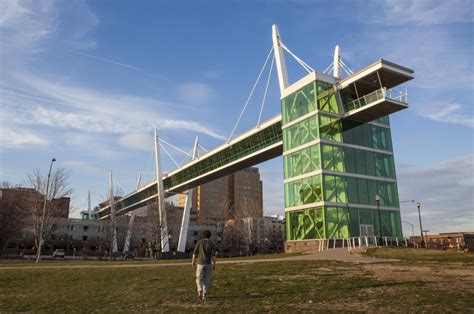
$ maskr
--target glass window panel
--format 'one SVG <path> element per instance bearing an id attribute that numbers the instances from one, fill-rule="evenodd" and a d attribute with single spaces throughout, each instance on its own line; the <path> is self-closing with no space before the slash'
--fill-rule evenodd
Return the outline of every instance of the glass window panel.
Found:
<path id="1" fill-rule="evenodd" d="M 309 118 L 309 122 L 310 134 L 311 140 L 315 140 L 319 138 L 318 117 L 317 119 L 317 116 L 315 115 Z"/>
<path id="2" fill-rule="evenodd" d="M 310 147 L 311 151 L 311 159 L 312 167 L 313 171 L 321 168 L 320 163 L 320 155 L 319 151 L 320 145 L 314 145 Z"/>
<path id="3" fill-rule="evenodd" d="M 363 138 L 362 145 L 368 147 L 372 147 L 372 140 L 371 125 L 367 124 L 363 124 L 362 127 L 362 132 Z"/>
<path id="4" fill-rule="evenodd" d="M 301 173 L 303 174 L 308 173 L 312 171 L 311 164 L 311 159 L 310 148 L 306 148 L 306 149 L 301 150 L 300 156 L 301 160 Z"/>
<path id="5" fill-rule="evenodd" d="M 321 179 L 321 175 L 316 175 L 318 176 L 313 176 L 311 179 L 312 190 L 314 194 L 315 200 L 315 202 L 318 202 L 323 201 L 322 192 L 322 186 Z"/>
<path id="6" fill-rule="evenodd" d="M 364 151 L 356 149 L 354 151 L 355 155 L 356 167 L 356 173 L 361 174 L 366 174 L 365 156 Z"/>
<path id="7" fill-rule="evenodd" d="M 307 118 L 306 120 L 302 121 L 299 124 L 298 122 L 300 134 L 300 143 L 301 145 L 309 142 L 310 141 L 309 122 Z"/>
<path id="8" fill-rule="evenodd" d="M 374 153 L 369 151 L 365 151 L 364 154 L 365 154 L 366 172 L 367 175 L 375 176 L 376 175 L 375 170 L 375 164 Z"/>
<path id="9" fill-rule="evenodd" d="M 372 214 L 370 209 L 367 209 L 359 208 L 359 218 L 360 224 L 373 225 L 372 218 Z"/>
<path id="10" fill-rule="evenodd" d="M 377 182 L 373 180 L 367 180 L 368 192 L 368 196 L 369 200 L 368 204 L 372 205 L 376 205 L 376 201 L 375 198 L 378 192 L 377 189 Z"/>
<path id="11" fill-rule="evenodd" d="M 338 225 L 337 208 L 335 207 L 326 207 L 326 215 L 325 213 L 326 223 L 327 237 L 330 238 L 336 238 L 338 229 L 337 227 Z"/>
<path id="12" fill-rule="evenodd" d="M 322 153 L 323 169 L 334 171 L 334 161 L 333 150 L 332 145 L 323 144 L 322 147 Z"/>
<path id="13" fill-rule="evenodd" d="M 338 238 L 348 238 L 349 236 L 349 226 L 350 222 L 349 209 L 346 207 L 339 207 L 337 208 L 338 216 Z"/>
<path id="14" fill-rule="evenodd" d="M 363 145 L 363 140 L 362 142 L 363 137 L 362 132 L 362 125 L 360 126 L 354 127 L 352 132 L 353 134 L 353 144 L 358 145 Z"/>
<path id="15" fill-rule="evenodd" d="M 343 147 L 335 146 L 333 146 L 334 162 L 334 170 L 340 172 L 344 172 L 344 152 Z"/>
<path id="16" fill-rule="evenodd" d="M 346 172 L 352 173 L 356 173 L 356 169 L 355 156 L 354 149 L 349 147 L 344 147 L 344 154 L 345 168 Z"/>
<path id="17" fill-rule="evenodd" d="M 358 208 L 349 208 L 350 223 L 349 228 L 350 233 L 350 237 L 356 237 L 360 235 L 359 218 Z"/>
<path id="18" fill-rule="evenodd" d="M 299 151 L 296 152 L 291 154 L 291 158 L 292 162 L 291 163 L 293 176 L 297 176 L 302 174 L 301 159 L 301 152 Z"/>
<path id="19" fill-rule="evenodd" d="M 314 220 L 316 227 L 316 237 L 320 239 L 325 238 L 325 234 L 324 217 L 324 211 L 322 207 L 320 207 L 314 209 Z"/>
<path id="20" fill-rule="evenodd" d="M 347 204 L 347 185 L 346 178 L 344 177 L 336 176 L 336 181 L 337 197 L 337 201 L 338 203 Z"/>
<path id="21" fill-rule="evenodd" d="M 325 180 L 324 187 L 324 192 L 325 198 L 324 196 L 325 201 L 332 202 L 337 202 L 336 193 L 335 177 L 331 175 L 324 175 L 324 182 Z"/>
<path id="22" fill-rule="evenodd" d="M 361 179 L 357 178 L 358 195 L 359 203 L 360 204 L 369 204 L 368 193 L 367 180 L 365 179 Z"/>
<path id="23" fill-rule="evenodd" d="M 298 206 L 303 204 L 303 196 L 304 192 L 302 184 L 302 181 L 296 181 L 294 184 L 294 191 L 295 202 L 295 206 Z"/>
<path id="24" fill-rule="evenodd" d="M 348 177 L 346 178 L 347 182 L 347 189 L 348 203 L 354 204 L 358 204 L 359 203 L 358 196 L 358 191 L 357 180 L 356 178 Z"/>

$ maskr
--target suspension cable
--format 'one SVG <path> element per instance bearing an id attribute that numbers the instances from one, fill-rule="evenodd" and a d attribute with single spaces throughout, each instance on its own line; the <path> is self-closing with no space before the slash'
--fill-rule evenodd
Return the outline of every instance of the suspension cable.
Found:
<path id="1" fill-rule="evenodd" d="M 273 45 L 268 54 L 264 64 L 253 86 L 249 96 L 248 97 L 234 127 L 227 141 L 228 142 L 231 140 L 234 133 L 236 129 L 251 98 L 263 72 L 273 51 Z"/>
<path id="2" fill-rule="evenodd" d="M 210 151 L 208 150 L 199 143 L 198 142 L 198 146 L 203 149 L 206 153 Z"/>
<path id="3" fill-rule="evenodd" d="M 178 163 L 176 161 L 171 155 L 164 145 L 160 144 L 160 147 L 163 148 L 163 149 L 165 152 L 175 164 L 178 168 L 180 167 Z"/>
<path id="4" fill-rule="evenodd" d="M 183 150 L 171 144 L 160 138 L 159 137 L 159 141 L 167 145 L 184 154 L 187 155 L 192 158 L 192 155 L 191 155 Z"/>
<path id="5" fill-rule="evenodd" d="M 287 47 L 280 41 L 279 44 L 280 42 L 281 47 L 289 53 L 305 70 L 309 73 L 315 72 L 315 70 L 313 69 L 298 57 L 292 52 L 291 52 L 289 48 Z"/>
<path id="6" fill-rule="evenodd" d="M 265 103 L 268 90 L 269 84 L 271 77 L 273 68 L 275 61 L 275 54 L 273 54 L 272 62 L 270 68 L 267 80 L 263 97 L 260 111 L 257 123 L 257 128 L 260 124 L 261 119 L 263 111 L 263 110 Z"/>

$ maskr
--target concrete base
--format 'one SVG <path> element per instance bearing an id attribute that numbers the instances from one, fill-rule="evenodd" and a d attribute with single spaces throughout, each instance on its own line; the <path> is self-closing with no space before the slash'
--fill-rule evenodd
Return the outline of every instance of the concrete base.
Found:
<path id="1" fill-rule="evenodd" d="M 320 242 L 324 243 L 325 246 L 326 240 L 319 240 L 313 239 L 311 240 L 307 240 L 289 241 L 285 241 L 285 253 L 293 253 L 297 252 L 312 253 L 319 252 Z"/>

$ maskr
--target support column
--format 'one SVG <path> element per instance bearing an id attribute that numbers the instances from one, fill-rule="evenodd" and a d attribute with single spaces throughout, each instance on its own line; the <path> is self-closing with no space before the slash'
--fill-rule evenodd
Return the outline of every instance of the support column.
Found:
<path id="1" fill-rule="evenodd" d="M 162 175 L 160 153 L 160 146 L 159 142 L 158 133 L 155 128 L 154 138 L 155 144 L 155 155 L 156 169 L 157 189 L 158 195 L 157 199 L 158 205 L 159 221 L 160 225 L 159 226 L 162 252 L 169 252 L 169 241 L 167 225 L 166 212 L 165 204 L 164 199 L 164 189 Z"/>
<path id="2" fill-rule="evenodd" d="M 112 171 L 110 171 L 109 179 L 110 195 L 110 208 L 112 227 L 112 252 L 114 253 L 118 252 L 117 235 L 117 231 L 115 215 L 115 211 L 113 185 L 113 180 Z"/>
<path id="3" fill-rule="evenodd" d="M 130 242 L 133 230 L 134 221 L 135 217 L 136 210 L 135 210 L 133 211 L 132 211 L 128 227 L 123 252 L 124 254 L 129 251 Z M 140 187 L 141 178 L 141 174 L 140 172 L 137 180 L 136 189 L 137 191 Z"/>
<path id="4" fill-rule="evenodd" d="M 281 40 L 277 25 L 274 24 L 272 27 L 272 35 L 274 52 L 277 69 L 280 90 L 281 96 L 284 90 L 288 87 L 288 77 L 285 59 L 284 55 L 283 50 L 280 44 Z"/>
<path id="5" fill-rule="evenodd" d="M 190 211 L 192 202 L 193 194 L 193 189 L 187 190 L 187 192 L 184 210 L 183 211 L 182 221 L 179 238 L 178 247 L 177 251 L 181 252 L 185 252 L 187 239 L 188 230 L 190 215 Z M 198 156 L 198 151 L 199 139 L 197 136 L 196 138 L 193 151 L 193 155 L 192 160 L 196 159 Z"/>

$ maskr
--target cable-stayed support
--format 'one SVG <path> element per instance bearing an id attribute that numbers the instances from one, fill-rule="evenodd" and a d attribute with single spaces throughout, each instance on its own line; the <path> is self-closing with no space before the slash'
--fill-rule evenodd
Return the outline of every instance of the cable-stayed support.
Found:
<path id="1" fill-rule="evenodd" d="M 308 65 L 302 60 L 298 57 L 287 47 L 281 42 L 280 43 L 281 47 L 291 55 L 305 70 L 309 73 L 315 72 L 315 70 Z"/>
<path id="2" fill-rule="evenodd" d="M 267 80 L 263 97 L 260 111 L 257 123 L 257 127 L 260 125 L 261 119 L 262 116 L 268 90 L 269 84 L 271 77 L 273 68 L 275 61 L 275 55 L 273 55 L 272 61 L 269 72 Z"/>
<path id="3" fill-rule="evenodd" d="M 268 62 L 273 51 L 273 47 L 272 47 L 269 52 L 266 59 L 264 64 L 253 86 L 249 96 L 248 97 L 234 127 L 227 141 L 228 142 L 231 140 L 234 133 L 247 107 L 258 83 L 261 77 Z"/>

